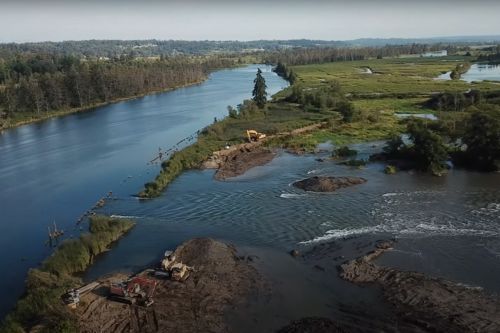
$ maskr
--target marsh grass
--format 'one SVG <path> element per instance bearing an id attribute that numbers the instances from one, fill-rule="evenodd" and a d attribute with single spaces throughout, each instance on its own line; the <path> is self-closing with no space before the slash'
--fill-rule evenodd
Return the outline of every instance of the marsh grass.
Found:
<path id="1" fill-rule="evenodd" d="M 333 81 L 339 82 L 344 92 L 352 95 L 380 97 L 402 97 L 427 95 L 437 92 L 454 91 L 465 91 L 471 88 L 483 91 L 498 90 L 499 86 L 491 82 L 469 83 L 458 80 L 434 80 L 438 75 L 455 69 L 458 64 L 471 59 L 460 57 L 421 58 L 400 58 L 376 59 L 359 61 L 337 62 L 313 65 L 295 66 L 291 68 L 298 77 L 297 81 L 313 89 L 326 85 Z M 362 74 L 360 68 L 370 67 L 375 74 Z"/>
<path id="2" fill-rule="evenodd" d="M 36 326 L 41 330 L 37 332 L 52 332 L 56 333 L 69 332 L 76 332 L 76 319 L 73 314 L 62 302 L 60 297 L 69 289 L 79 285 L 83 282 L 73 274 L 86 270 L 97 255 L 107 250 L 111 244 L 120 238 L 134 226 L 134 222 L 124 219 L 115 219 L 104 216 L 92 216 L 90 220 L 89 233 L 82 234 L 78 239 L 71 239 L 64 242 L 56 249 L 52 255 L 43 262 L 40 268 L 30 270 L 27 277 L 25 294 L 17 303 L 14 311 L 7 316 L 0 329 L 0 333 L 21 333 L 30 332 L 32 328 Z"/>

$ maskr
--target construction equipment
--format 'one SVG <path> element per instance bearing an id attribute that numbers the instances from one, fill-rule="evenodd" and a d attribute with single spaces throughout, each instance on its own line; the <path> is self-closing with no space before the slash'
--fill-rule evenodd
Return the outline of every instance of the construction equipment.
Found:
<path id="1" fill-rule="evenodd" d="M 247 138 L 249 142 L 256 142 L 261 140 L 265 138 L 266 136 L 266 134 L 257 132 L 256 130 L 246 130 Z"/>
<path id="2" fill-rule="evenodd" d="M 109 291 L 110 291 L 109 299 L 116 301 L 129 304 L 137 304 L 148 307 L 153 304 L 153 297 L 158 281 L 153 280 L 142 277 L 134 277 L 124 281 L 116 283 L 111 283 Z"/>
<path id="3" fill-rule="evenodd" d="M 69 307 L 74 309 L 80 301 L 80 297 L 84 295 L 86 293 L 98 287 L 101 284 L 98 282 L 93 282 L 80 287 L 80 288 L 68 290 L 62 297 L 63 302 Z"/>
<path id="4" fill-rule="evenodd" d="M 170 267 L 175 263 L 176 258 L 172 251 L 166 251 L 165 254 L 164 258 L 161 263 L 161 268 L 166 271 L 170 271 Z"/>
<path id="5" fill-rule="evenodd" d="M 186 265 L 181 262 L 176 262 L 176 258 L 175 254 L 171 251 L 166 251 L 164 259 L 161 262 L 161 266 L 162 270 L 163 270 L 169 274 L 171 280 L 183 282 L 189 277 L 190 273 L 193 269 L 193 268 Z M 157 273 L 156 276 L 160 276 Z"/>
<path id="6" fill-rule="evenodd" d="M 170 278 L 175 281 L 183 282 L 189 277 L 191 268 L 186 265 L 182 263 L 174 263 L 170 268 L 170 274 L 171 274 Z"/>

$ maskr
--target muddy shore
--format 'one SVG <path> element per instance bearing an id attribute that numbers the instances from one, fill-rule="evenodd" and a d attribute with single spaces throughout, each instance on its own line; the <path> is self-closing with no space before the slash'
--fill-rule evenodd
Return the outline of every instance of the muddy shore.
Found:
<path id="1" fill-rule="evenodd" d="M 339 269 L 341 278 L 360 285 L 373 284 L 382 288 L 384 298 L 393 308 L 398 317 L 403 321 L 414 325 L 415 329 L 419 328 L 424 332 L 500 332 L 500 300 L 483 292 L 480 288 L 476 288 L 439 278 L 430 277 L 421 273 L 402 271 L 392 268 L 379 266 L 374 261 L 385 252 L 392 250 L 393 242 L 379 242 L 375 250 L 360 258 L 349 261 L 341 265 Z"/>
<path id="2" fill-rule="evenodd" d="M 333 257 L 339 244 L 332 242 L 314 248 L 295 259 L 303 261 L 305 270 L 309 266 L 321 274 L 338 273 L 341 278 L 362 287 L 379 288 L 383 299 L 380 305 L 387 306 L 390 312 L 381 317 L 364 308 L 343 309 L 345 316 L 319 317 L 306 317 L 293 320 L 275 331 L 283 333 L 310 332 L 320 333 L 382 331 L 387 332 L 500 332 L 500 301 L 478 289 L 442 279 L 430 277 L 420 273 L 403 271 L 377 265 L 376 260 L 393 246 L 393 242 L 377 242 L 374 250 L 363 256 L 340 264 L 341 258 Z M 155 277 L 159 283 L 154 297 L 155 303 L 150 307 L 117 303 L 107 299 L 109 282 L 125 279 L 125 275 L 117 274 L 100 279 L 101 287 L 84 296 L 76 311 L 81 332 L 235 332 L 234 327 L 227 322 L 228 313 L 240 307 L 244 308 L 249 297 L 256 294 L 267 296 L 269 287 L 252 263 L 252 258 L 238 256 L 235 247 L 206 238 L 189 240 L 177 248 L 175 254 L 179 260 L 195 269 L 184 283 Z M 314 265 L 317 258 L 323 258 L 324 266 Z"/>
<path id="3" fill-rule="evenodd" d="M 215 174 L 215 179 L 222 180 L 242 175 L 248 170 L 257 166 L 265 165 L 277 155 L 270 150 L 262 147 L 256 147 L 258 148 L 248 149 L 243 148 L 228 155 Z"/>
<path id="4" fill-rule="evenodd" d="M 122 281 L 126 276 L 117 274 L 101 279 L 101 287 L 84 296 L 76 311 L 80 332 L 92 333 L 99 332 L 230 332 L 224 320 L 226 310 L 237 306 L 251 292 L 258 292 L 262 284 L 259 274 L 249 263 L 248 258 L 237 257 L 235 247 L 207 238 L 201 238 L 187 241 L 176 249 L 175 254 L 178 260 L 194 268 L 187 280 L 183 282 L 178 282 L 163 278 L 147 277 L 157 280 L 158 284 L 154 297 L 154 304 L 149 307 L 125 304 L 112 301 L 107 298 L 110 281 Z"/>
<path id="5" fill-rule="evenodd" d="M 317 192 L 333 192 L 339 189 L 361 184 L 365 183 L 367 179 L 356 177 L 333 177 L 319 176 L 316 176 L 298 181 L 292 184 L 296 187 L 306 191 Z"/>

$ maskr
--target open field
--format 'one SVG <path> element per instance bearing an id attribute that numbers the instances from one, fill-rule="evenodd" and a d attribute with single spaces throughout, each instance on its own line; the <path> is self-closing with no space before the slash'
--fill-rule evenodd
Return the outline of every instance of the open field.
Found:
<path id="1" fill-rule="evenodd" d="M 295 66 L 291 69 L 298 75 L 298 82 L 309 88 L 318 88 L 334 80 L 338 81 L 346 94 L 352 94 L 365 97 L 370 96 L 376 97 L 380 94 L 396 95 L 413 95 L 417 96 L 446 91 L 465 91 L 469 89 L 492 90 L 500 90 L 500 84 L 488 82 L 482 82 L 470 84 L 459 80 L 434 80 L 441 74 L 453 70 L 457 64 L 470 61 L 469 57 L 443 57 L 441 58 L 399 58 L 366 60 L 360 61 L 338 62 L 300 66 Z M 364 73 L 366 68 L 370 68 L 373 74 Z"/>

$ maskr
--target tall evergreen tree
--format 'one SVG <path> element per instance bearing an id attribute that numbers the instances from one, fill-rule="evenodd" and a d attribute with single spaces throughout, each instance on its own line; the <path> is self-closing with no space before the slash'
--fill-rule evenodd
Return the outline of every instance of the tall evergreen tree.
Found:
<path id="1" fill-rule="evenodd" d="M 255 85 L 252 93 L 253 97 L 253 99 L 259 108 L 263 108 L 265 105 L 267 101 L 267 95 L 266 88 L 267 88 L 264 77 L 262 76 L 262 72 L 259 67 L 257 72 L 256 77 L 254 81 Z"/>

